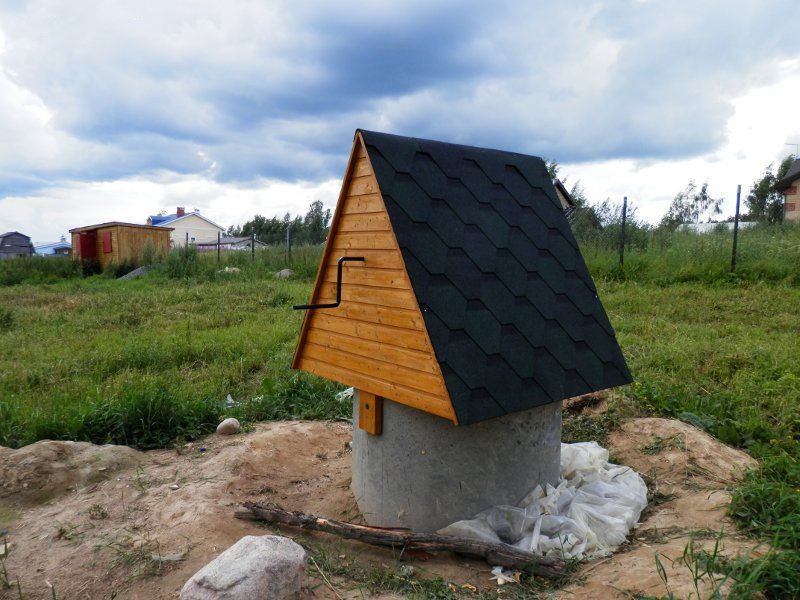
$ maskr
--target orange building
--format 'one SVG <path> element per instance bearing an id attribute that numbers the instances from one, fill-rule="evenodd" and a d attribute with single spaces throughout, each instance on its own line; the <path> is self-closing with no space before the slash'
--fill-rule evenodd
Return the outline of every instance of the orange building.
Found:
<path id="1" fill-rule="evenodd" d="M 156 254 L 163 256 L 170 251 L 170 234 L 172 228 L 116 222 L 105 223 L 77 228 L 70 230 L 72 238 L 73 257 L 77 259 L 96 260 L 104 269 L 108 264 L 139 263 L 146 245 L 151 244 Z"/>

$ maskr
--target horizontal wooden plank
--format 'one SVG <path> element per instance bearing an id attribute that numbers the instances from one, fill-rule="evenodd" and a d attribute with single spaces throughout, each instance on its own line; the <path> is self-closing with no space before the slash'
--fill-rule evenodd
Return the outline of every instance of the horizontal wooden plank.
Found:
<path id="1" fill-rule="evenodd" d="M 318 314 L 334 315 L 339 317 L 405 329 L 424 331 L 424 322 L 419 310 L 389 308 L 372 304 L 361 303 L 350 300 L 336 308 Z"/>
<path id="2" fill-rule="evenodd" d="M 342 279 L 344 283 L 371 286 L 399 288 L 409 290 L 409 284 L 404 270 L 400 269 L 381 269 L 362 266 L 362 267 L 351 266 L 343 268 Z M 337 279 L 338 267 L 334 266 L 330 266 L 326 269 L 324 282 L 335 283 Z"/>
<path id="3" fill-rule="evenodd" d="M 402 257 L 399 252 L 388 251 L 386 250 L 360 249 L 359 256 L 365 257 L 364 267 L 375 268 L 405 269 L 405 266 Z M 328 258 L 328 264 L 334 267 L 341 256 L 345 255 L 343 251 L 331 252 Z M 348 266 L 356 268 L 361 265 L 344 263 Z"/>
<path id="4" fill-rule="evenodd" d="M 337 226 L 337 232 L 368 231 L 390 231 L 392 228 L 386 213 L 381 212 L 379 213 L 354 213 L 342 215 Z"/>
<path id="5" fill-rule="evenodd" d="M 346 276 L 343 281 L 341 298 L 343 304 L 351 301 L 393 308 L 418 309 L 416 298 L 410 290 L 365 286 L 348 283 Z M 322 281 L 319 286 L 319 302 L 327 302 L 334 301 L 336 297 L 336 284 Z"/>
<path id="6" fill-rule="evenodd" d="M 348 196 L 345 200 L 342 209 L 342 215 L 357 213 L 385 213 L 385 207 L 380 194 L 369 194 L 358 196 Z"/>
<path id="7" fill-rule="evenodd" d="M 408 349 L 347 335 L 325 331 L 318 328 L 312 328 L 307 334 L 307 341 L 323 346 L 337 349 L 369 359 L 373 359 L 391 363 L 406 368 L 441 377 L 441 372 L 432 351 L 430 353 L 422 351 Z"/>
<path id="8" fill-rule="evenodd" d="M 353 250 L 362 249 L 366 250 L 373 249 L 396 250 L 397 245 L 392 232 L 337 232 L 334 236 L 332 244 L 332 250 Z"/>
<path id="9" fill-rule="evenodd" d="M 374 317 L 368 321 L 357 320 L 347 316 L 339 316 L 334 312 L 339 310 L 335 309 L 331 311 L 315 311 L 313 318 L 313 327 L 327 331 L 339 333 L 372 341 L 420 351 L 430 351 L 430 346 L 424 332 L 414 319 L 410 324 L 410 328 L 406 328 L 382 324 L 377 321 L 379 317 L 376 310 L 370 314 L 359 314 L 363 318 Z"/>
<path id="10" fill-rule="evenodd" d="M 365 375 L 371 376 L 386 381 L 390 381 L 413 390 L 417 390 L 440 396 L 444 393 L 444 385 L 441 377 L 372 358 L 363 357 L 334 347 L 320 345 L 309 340 L 311 332 L 309 331 L 303 351 L 304 356 L 324 362 Z"/>
<path id="11" fill-rule="evenodd" d="M 311 358 L 303 354 L 298 361 L 298 368 L 335 381 L 364 390 L 388 399 L 443 417 L 455 422 L 455 417 L 449 398 L 422 392 L 349 370 L 344 369 L 326 362 Z"/>
<path id="12" fill-rule="evenodd" d="M 347 193 L 347 195 L 358 195 L 379 193 L 379 188 L 374 176 L 369 175 L 351 178 Z"/>
<path id="13" fill-rule="evenodd" d="M 373 174 L 371 167 L 368 160 L 366 156 L 355 159 L 353 167 L 352 176 L 357 177 L 365 176 Z"/>

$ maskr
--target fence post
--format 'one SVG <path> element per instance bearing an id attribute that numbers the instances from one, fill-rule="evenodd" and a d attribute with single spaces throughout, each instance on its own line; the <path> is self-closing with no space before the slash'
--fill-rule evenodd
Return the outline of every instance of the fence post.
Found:
<path id="1" fill-rule="evenodd" d="M 187 249 L 188 251 L 189 241 L 189 233 L 187 230 L 185 237 L 185 246 Z"/>
<path id="2" fill-rule="evenodd" d="M 735 215 L 733 235 L 733 243 L 731 265 L 731 272 L 734 272 L 736 267 L 737 251 L 738 235 L 739 225 L 740 207 L 741 187 L 741 183 L 737 187 L 737 194 Z"/>
<path id="3" fill-rule="evenodd" d="M 625 236 L 626 229 L 627 209 L 627 197 L 624 197 L 623 202 L 622 213 L 621 234 L 619 256 L 619 264 L 622 269 L 624 262 Z"/>
<path id="4" fill-rule="evenodd" d="M 286 239 L 287 249 L 287 266 L 291 267 L 291 223 L 287 227 Z"/>
<path id="5" fill-rule="evenodd" d="M 221 232 L 218 231 L 217 248 L 217 262 L 219 265 L 220 261 L 221 251 L 220 252 L 221 244 Z"/>
<path id="6" fill-rule="evenodd" d="M 255 234 L 253 231 L 251 234 L 251 255 L 253 262 L 255 259 Z"/>

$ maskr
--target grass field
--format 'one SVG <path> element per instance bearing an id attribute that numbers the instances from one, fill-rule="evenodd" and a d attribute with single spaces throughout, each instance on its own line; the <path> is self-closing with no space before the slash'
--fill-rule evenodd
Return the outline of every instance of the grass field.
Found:
<path id="1" fill-rule="evenodd" d="M 0 271 L 0 341 L 5 350 L 0 356 L 0 445 L 19 446 L 45 437 L 123 443 L 145 448 L 164 446 L 212 430 L 222 415 L 235 415 L 247 421 L 276 418 L 348 418 L 350 407 L 333 400 L 340 386 L 288 369 L 302 315 L 289 306 L 307 299 L 319 249 L 297 249 L 292 263 L 300 276 L 290 281 L 276 281 L 270 274 L 287 263 L 279 252 L 263 252 L 254 263 L 245 254 L 225 258 L 242 271 L 223 275 L 211 256 L 175 256 L 144 278 L 123 283 L 103 276 L 84 278 L 62 263 L 56 276 L 30 263 Z M 600 245 L 583 248 L 637 383 L 620 390 L 641 412 L 683 419 L 703 428 L 725 442 L 745 449 L 762 462 L 736 493 L 730 512 L 744 529 L 784 550 L 752 564 L 728 566 L 769 597 L 793 597 L 800 587 L 800 425 L 800 228 L 777 229 L 743 233 L 739 274 L 729 274 L 729 236 L 676 236 L 668 243 L 656 240 L 627 254 L 625 271 L 619 271 L 613 249 Z M 231 408 L 224 405 L 228 393 L 239 403 Z"/>

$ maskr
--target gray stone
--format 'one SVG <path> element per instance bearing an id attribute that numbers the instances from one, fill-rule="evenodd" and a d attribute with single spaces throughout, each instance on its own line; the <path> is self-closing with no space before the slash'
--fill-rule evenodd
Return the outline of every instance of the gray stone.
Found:
<path id="1" fill-rule="evenodd" d="M 300 592 L 305 572 L 305 550 L 291 539 L 278 536 L 245 536 L 192 576 L 183 587 L 180 594 L 180 600 L 270 600 L 290 597 Z"/>
<path id="2" fill-rule="evenodd" d="M 153 267 L 147 265 L 135 269 L 124 275 L 118 278 L 118 280 L 129 280 L 141 277 L 147 274 Z"/>
<path id="3" fill-rule="evenodd" d="M 384 399 L 383 410 L 383 433 L 379 436 L 370 435 L 356 426 L 354 431 L 351 487 L 364 518 L 371 525 L 389 527 L 406 527 L 415 531 L 432 532 L 496 505 L 516 505 L 538 484 L 558 484 L 560 463 L 561 403 L 554 403 L 465 426 L 456 426 L 443 418 Z M 358 423 L 358 393 L 354 397 L 354 423 Z"/>
<path id="4" fill-rule="evenodd" d="M 295 275 L 295 272 L 292 270 L 287 268 L 282 270 L 275 273 L 275 278 L 280 279 L 287 279 Z"/>
<path id="5" fill-rule="evenodd" d="M 230 417 L 223 420 L 218 426 L 215 433 L 222 435 L 230 435 L 235 434 L 239 432 L 241 428 L 240 422 L 235 418 Z"/>

